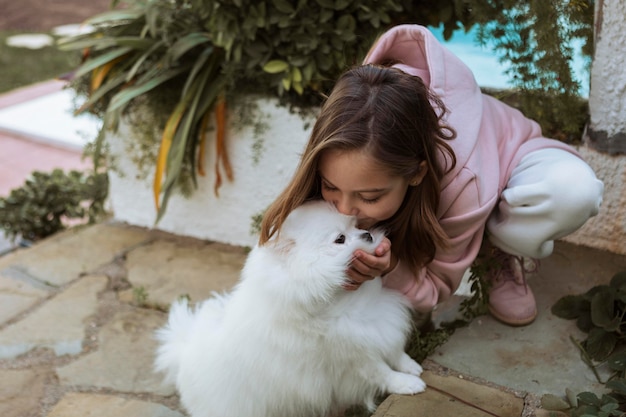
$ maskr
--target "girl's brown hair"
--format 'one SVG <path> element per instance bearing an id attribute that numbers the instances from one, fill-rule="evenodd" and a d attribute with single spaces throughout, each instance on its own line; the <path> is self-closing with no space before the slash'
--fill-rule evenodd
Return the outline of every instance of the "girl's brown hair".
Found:
<path id="1" fill-rule="evenodd" d="M 375 65 L 362 65 L 349 70 L 340 77 L 321 109 L 297 169 L 291 181 L 266 212 L 262 222 L 259 244 L 264 244 L 279 231 L 289 212 L 308 200 L 321 198 L 321 180 L 317 171 L 320 155 L 329 149 L 352 150 L 364 150 L 388 170 L 390 175 L 405 177 L 409 182 L 420 173 L 420 163 L 426 161 L 427 172 L 419 186 L 410 186 L 401 205 L 395 215 L 375 226 L 385 228 L 392 243 L 392 253 L 415 270 L 433 260 L 437 247 L 446 247 L 448 237 L 438 222 L 437 213 L 440 197 L 440 183 L 445 173 L 455 166 L 456 160 L 453 150 L 445 141 L 456 137 L 454 130 L 443 123 L 445 108 L 441 100 L 430 92 L 419 77 L 412 76 L 394 68 Z"/>

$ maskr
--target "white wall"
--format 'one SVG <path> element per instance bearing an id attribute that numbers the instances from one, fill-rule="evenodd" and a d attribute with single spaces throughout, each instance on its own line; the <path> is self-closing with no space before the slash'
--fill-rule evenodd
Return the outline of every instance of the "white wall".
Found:
<path id="1" fill-rule="evenodd" d="M 603 202 L 597 215 L 586 222 L 581 229 L 562 239 L 571 243 L 608 251 L 619 254 L 626 255 L 626 155 L 609 155 L 603 152 L 599 152 L 587 146 L 583 146 L 578 149 L 582 156 L 590 165 L 599 179 L 603 181 L 605 186 L 603 198 Z"/>
<path id="2" fill-rule="evenodd" d="M 597 216 L 588 221 L 579 231 L 564 239 L 573 243 L 589 246 L 626 255 L 626 22 L 626 2 L 622 0 L 596 0 L 595 21 L 595 51 L 591 71 L 591 81 L 589 102 L 590 114 L 590 121 L 585 139 L 586 145 L 579 150 L 605 185 L 604 201 Z"/>
<path id="3" fill-rule="evenodd" d="M 308 120 L 310 126 L 305 130 L 306 119 L 291 113 L 286 108 L 278 106 L 276 100 L 266 99 L 259 101 L 259 109 L 271 123 L 262 136 L 266 138 L 259 162 L 254 161 L 255 150 L 253 146 L 256 139 L 253 126 L 244 124 L 239 131 L 231 125 L 227 129 L 227 147 L 234 173 L 234 182 L 230 183 L 223 176 L 223 183 L 219 191 L 219 198 L 214 195 L 215 136 L 212 132 L 208 136 L 205 161 L 206 177 L 198 177 L 199 187 L 188 200 L 180 195 L 172 194 L 165 214 L 156 228 L 172 233 L 236 245 L 253 246 L 257 237 L 250 232 L 253 217 L 264 211 L 285 186 L 295 170 L 301 153 L 308 138 L 313 119 Z M 121 124 L 117 134 L 109 136 L 110 153 L 114 159 L 115 169 L 110 171 L 110 199 L 115 219 L 135 225 L 151 228 L 155 226 L 156 213 L 152 192 L 152 171 L 146 178 L 132 161 L 132 154 L 127 151 L 124 139 L 132 138 L 129 126 Z"/>
<path id="4" fill-rule="evenodd" d="M 589 137 L 590 142 L 594 148 L 612 153 L 618 151 L 626 154 L 626 0 L 597 0 L 595 15 L 595 49 L 591 71 L 591 81 L 589 103 L 590 110 Z"/>
<path id="5" fill-rule="evenodd" d="M 258 107 L 272 123 L 262 137 L 266 138 L 259 163 L 255 162 L 253 145 L 256 139 L 252 126 L 245 126 L 234 134 L 234 127 L 229 126 L 227 143 L 235 178 L 233 183 L 224 181 L 218 198 L 213 194 L 215 136 L 209 133 L 205 166 L 208 174 L 204 177 L 198 177 L 199 187 L 189 199 L 177 194 L 172 195 L 165 215 L 156 228 L 176 234 L 243 246 L 253 246 L 257 238 L 251 231 L 252 217 L 261 213 L 274 199 L 285 186 L 295 169 L 301 152 L 308 138 L 314 119 L 305 120 L 278 106 L 274 100 L 261 100 Z M 604 201 L 598 215 L 587 222 L 580 230 L 563 239 L 572 243 L 596 248 L 626 255 L 626 156 L 612 156 L 582 145 L 578 150 L 605 184 Z M 150 228 L 155 227 L 156 214 L 152 193 L 152 165 L 145 176 L 133 162 L 133 154 L 126 149 L 125 140 L 133 140 L 128 125 L 121 124 L 119 132 L 109 137 L 110 153 L 114 158 L 116 168 L 110 171 L 110 199 L 115 219 L 135 225 Z M 304 129 L 307 122 L 310 128 Z"/>

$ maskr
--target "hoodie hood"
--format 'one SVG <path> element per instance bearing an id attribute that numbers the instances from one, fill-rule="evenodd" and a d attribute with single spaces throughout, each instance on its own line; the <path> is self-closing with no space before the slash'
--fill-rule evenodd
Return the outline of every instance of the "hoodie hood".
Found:
<path id="1" fill-rule="evenodd" d="M 441 44 L 427 28 L 417 25 L 399 25 L 384 33 L 375 43 L 364 60 L 364 64 L 379 64 L 390 61 L 397 62 L 394 67 L 422 79 L 426 86 L 444 102 L 448 111 L 444 121 L 456 130 L 457 138 L 449 142 L 454 150 L 457 161 L 455 168 L 444 177 L 442 185 L 444 188 L 466 164 L 476 146 L 483 116 L 483 96 L 471 71 L 464 63 Z"/>

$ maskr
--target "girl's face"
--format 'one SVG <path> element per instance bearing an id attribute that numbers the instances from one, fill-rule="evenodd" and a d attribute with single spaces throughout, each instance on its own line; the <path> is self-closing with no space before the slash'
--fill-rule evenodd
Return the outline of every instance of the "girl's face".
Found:
<path id="1" fill-rule="evenodd" d="M 322 199 L 333 203 L 340 213 L 357 216 L 359 228 L 370 228 L 379 222 L 391 218 L 401 206 L 409 185 L 408 181 L 400 176 L 392 176 L 373 159 L 364 152 L 357 150 L 351 151 L 329 150 L 322 153 L 319 162 L 318 169 L 321 180 Z"/>

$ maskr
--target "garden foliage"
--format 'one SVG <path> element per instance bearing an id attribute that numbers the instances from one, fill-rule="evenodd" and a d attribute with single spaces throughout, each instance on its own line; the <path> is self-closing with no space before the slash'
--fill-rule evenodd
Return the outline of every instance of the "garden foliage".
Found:
<path id="1" fill-rule="evenodd" d="M 496 50 L 504 51 L 503 58 L 514 65 L 512 75 L 523 89 L 537 93 L 529 103 L 547 105 L 527 115 L 539 120 L 554 117 L 552 96 L 571 93 L 571 74 L 565 66 L 551 67 L 554 62 L 567 62 L 572 57 L 567 48 L 568 36 L 577 36 L 583 33 L 554 31 L 554 14 L 568 9 L 559 4 L 576 4 L 582 12 L 565 16 L 578 18 L 592 12 L 592 7 L 584 1 L 551 0 L 547 24 L 540 24 L 543 20 L 525 13 L 544 13 L 549 9 L 539 7 L 529 0 L 483 2 L 475 0 L 413 1 L 400 0 L 126 0 L 122 6 L 86 21 L 95 27 L 94 32 L 63 41 L 60 45 L 63 49 L 84 51 L 85 60 L 76 72 L 77 85 L 89 84 L 89 98 L 80 110 L 100 111 L 104 116 L 103 130 L 96 141 L 96 162 L 102 152 L 105 129 L 114 129 L 128 105 L 157 91 L 171 98 L 171 103 L 154 103 L 169 114 L 159 143 L 154 144 L 159 150 L 154 170 L 154 199 L 161 218 L 168 200 L 183 172 L 203 174 L 205 130 L 211 124 L 208 117 L 215 117 L 216 135 L 216 195 L 223 177 L 233 178 L 224 141 L 227 104 L 233 95 L 251 93 L 274 95 L 294 105 L 317 105 L 343 71 L 361 61 L 377 36 L 393 25 L 406 22 L 444 27 L 444 35 L 450 37 L 455 29 L 469 29 L 475 24 L 481 25 L 483 38 L 494 40 Z M 554 88 L 554 82 L 526 83 L 527 78 L 563 81 L 563 88 Z M 568 138 L 572 123 L 568 122 L 563 136 Z M 536 62 L 527 71 L 521 62 Z M 560 35 L 547 37 L 549 31 Z"/>
<path id="2" fill-rule="evenodd" d="M 626 334 L 626 271 L 614 275 L 609 284 L 594 286 L 584 294 L 563 296 L 552 308 L 552 313 L 559 317 L 576 321 L 577 327 L 587 335 L 583 341 L 574 341 L 580 350 L 582 358 L 593 371 L 600 382 L 605 382 L 606 387 L 610 392 L 599 397 L 595 393 L 585 392 L 573 397 L 569 402 L 572 416 L 621 416 L 626 415 Z M 606 367 L 610 373 L 607 381 L 600 381 L 598 369 L 601 365 Z"/>
<path id="3" fill-rule="evenodd" d="M 34 171 L 21 187 L 12 190 L 8 196 L 0 199 L 0 227 L 10 239 L 19 238 L 30 241 L 35 241 L 44 238 L 64 229 L 69 220 L 85 220 L 93 222 L 104 214 L 104 203 L 108 190 L 108 182 L 106 174 L 89 175 L 78 171 L 71 171 L 66 173 L 58 168 L 50 173 Z"/>

